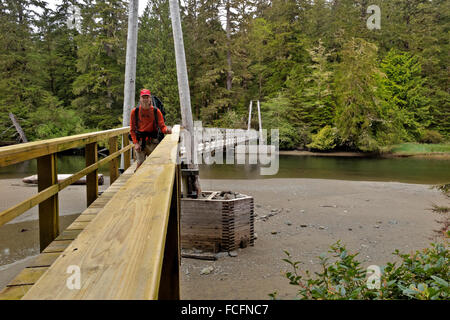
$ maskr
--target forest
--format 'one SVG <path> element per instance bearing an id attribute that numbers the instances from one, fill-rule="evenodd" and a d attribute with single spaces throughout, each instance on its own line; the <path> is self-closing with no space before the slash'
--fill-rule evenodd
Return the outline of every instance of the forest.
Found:
<path id="1" fill-rule="evenodd" d="M 450 0 L 185 0 L 180 3 L 193 116 L 195 120 L 201 120 L 204 127 L 247 128 L 249 100 L 261 100 L 263 129 L 279 129 L 281 149 L 346 150 L 377 152 L 388 146 L 404 142 L 437 143 L 448 142 L 450 138 L 449 44 Z M 53 11 L 45 0 L 0 0 L 0 141 L 15 140 L 17 135 L 8 114 L 13 112 L 30 141 L 114 128 L 122 126 L 125 63 L 128 17 L 128 0 L 62 0 Z M 136 91 L 136 104 L 139 90 L 145 87 L 164 102 L 167 124 L 172 125 L 181 122 L 174 49 L 168 0 L 140 0 L 145 10 L 139 21 Z M 369 29 L 366 22 L 372 14 L 366 9 L 375 4 L 381 9 L 380 29 Z M 74 6 L 80 8 L 81 28 L 70 28 Z M 252 127 L 257 129 L 257 119 L 255 115 Z"/>

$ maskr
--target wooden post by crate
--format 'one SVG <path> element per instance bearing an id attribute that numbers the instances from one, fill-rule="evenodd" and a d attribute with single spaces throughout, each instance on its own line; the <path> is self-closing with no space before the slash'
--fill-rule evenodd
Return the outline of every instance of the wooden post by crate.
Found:
<path id="1" fill-rule="evenodd" d="M 126 170 L 130 167 L 131 163 L 131 158 L 132 150 L 131 150 L 124 152 L 124 170 Z M 128 133 L 124 134 L 122 136 L 123 145 L 122 148 L 124 148 L 130 144 L 129 138 L 128 137 Z"/>
<path id="2" fill-rule="evenodd" d="M 40 245 L 40 253 L 59 235 L 59 215 L 58 194 L 56 194 L 39 204 L 39 223 Z M 49 187 L 57 183 L 57 162 L 56 153 L 47 155 L 37 158 L 38 186 L 38 193 Z"/>
<path id="3" fill-rule="evenodd" d="M 198 199 L 182 198 L 181 228 L 181 245 L 183 249 L 192 249 L 194 248 L 212 252 L 225 251 L 231 251 L 241 247 L 254 246 L 254 204 L 253 197 L 243 195 L 239 198 L 227 200 L 217 200 L 207 195 L 212 195 L 213 191 L 204 191 L 207 197 Z"/>
<path id="4" fill-rule="evenodd" d="M 87 202 L 87 206 L 89 206 L 97 199 L 98 195 L 98 170 L 94 170 L 94 171 L 86 175 L 86 188 Z M 97 142 L 86 145 L 85 149 L 85 153 L 86 167 L 87 167 L 97 162 L 98 157 L 97 152 Z"/>
<path id="5" fill-rule="evenodd" d="M 172 194 L 169 221 L 164 252 L 162 271 L 158 296 L 158 300 L 180 300 L 180 275 L 179 273 L 181 261 L 180 238 L 180 216 L 181 212 L 180 208 L 181 188 L 181 174 L 180 165 L 175 166 L 175 172 L 176 170 Z"/>
<path id="6" fill-rule="evenodd" d="M 119 176 L 119 158 L 114 158 L 114 159 L 110 161 L 109 167 L 110 175 L 110 185 L 114 183 L 114 182 Z M 110 155 L 118 151 L 118 141 L 117 136 L 115 137 L 111 137 L 109 140 L 109 153 Z"/>

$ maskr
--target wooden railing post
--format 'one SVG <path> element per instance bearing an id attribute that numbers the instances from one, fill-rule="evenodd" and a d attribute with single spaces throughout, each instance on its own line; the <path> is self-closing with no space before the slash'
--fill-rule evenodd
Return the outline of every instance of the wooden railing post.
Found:
<path id="1" fill-rule="evenodd" d="M 112 185 L 119 175 L 119 158 L 115 157 L 112 161 L 111 159 L 109 167 L 110 175 L 110 185 Z M 109 153 L 110 155 L 118 151 L 118 140 L 117 136 L 115 137 L 111 137 L 109 140 Z"/>
<path id="2" fill-rule="evenodd" d="M 97 199 L 98 195 L 98 170 L 94 170 L 94 171 L 86 175 L 86 185 L 87 205 L 88 207 Z M 96 142 L 85 145 L 85 153 L 86 167 L 91 165 L 97 162 L 98 158 L 97 149 L 97 142 Z"/>
<path id="3" fill-rule="evenodd" d="M 180 218 L 181 184 L 181 168 L 179 164 L 175 168 L 175 175 L 172 193 L 168 227 L 166 237 L 163 262 L 158 297 L 159 300 L 180 300 L 180 274 L 179 276 L 181 262 L 180 243 Z"/>
<path id="4" fill-rule="evenodd" d="M 130 167 L 131 163 L 131 156 L 132 150 L 130 150 L 124 153 L 124 170 L 126 170 Z M 130 143 L 128 136 L 128 133 L 124 134 L 123 135 L 123 140 L 122 138 L 123 144 L 122 148 L 123 148 L 129 145 Z"/>
<path id="5" fill-rule="evenodd" d="M 59 234 L 59 213 L 58 194 L 55 195 L 44 201 L 39 204 L 39 218 L 40 252 L 42 252 Z M 56 153 L 47 155 L 37 158 L 38 188 L 38 192 L 39 192 L 57 183 L 57 162 Z"/>

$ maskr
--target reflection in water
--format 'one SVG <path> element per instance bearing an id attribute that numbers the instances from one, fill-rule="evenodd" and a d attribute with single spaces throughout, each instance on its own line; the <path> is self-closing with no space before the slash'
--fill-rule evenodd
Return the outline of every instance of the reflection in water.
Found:
<path id="1" fill-rule="evenodd" d="M 260 165 L 200 165 L 200 178 L 207 179 L 256 179 L 279 178 L 303 178 L 349 180 L 366 181 L 391 181 L 411 183 L 432 184 L 450 183 L 450 160 L 437 160 L 421 158 L 398 158 L 386 159 L 351 157 L 317 157 L 313 156 L 281 155 L 279 163 L 280 168 L 277 174 L 273 176 L 260 176 Z M 11 166 L 0 168 L 0 179 L 13 178 L 22 178 L 29 175 L 36 174 L 36 159 Z M 58 173 L 74 173 L 83 169 L 85 160 L 83 156 L 69 155 L 60 155 L 58 159 Z M 98 170 L 106 176 L 109 176 L 109 168 L 107 163 Z"/>

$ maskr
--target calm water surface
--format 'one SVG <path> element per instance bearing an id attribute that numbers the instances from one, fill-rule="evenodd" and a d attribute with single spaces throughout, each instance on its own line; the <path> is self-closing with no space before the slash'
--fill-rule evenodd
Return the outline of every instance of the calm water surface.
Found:
<path id="1" fill-rule="evenodd" d="M 435 184 L 450 183 L 450 160 L 438 160 L 419 158 L 400 158 L 386 159 L 350 157 L 326 157 L 287 155 L 280 155 L 278 173 L 273 176 L 260 176 L 260 165 L 200 165 L 200 178 L 207 179 L 256 179 L 279 178 L 301 178 L 369 181 L 389 181 L 424 184 Z M 11 166 L 0 168 L 0 179 L 15 178 L 22 178 L 36 173 L 36 159 Z M 74 173 L 84 168 L 84 156 L 63 155 L 58 157 L 58 173 Z M 100 167 L 99 172 L 109 176 L 108 165 Z"/>
<path id="2" fill-rule="evenodd" d="M 260 169 L 258 165 L 214 165 L 210 166 L 200 165 L 200 177 L 207 179 L 256 179 L 279 178 L 301 178 L 324 179 L 350 180 L 363 181 L 389 181 L 424 184 L 433 184 L 450 183 L 450 160 L 433 160 L 421 158 L 395 158 L 391 159 L 371 158 L 349 157 L 321 157 L 313 156 L 281 155 L 279 162 L 279 172 L 274 176 L 264 176 L 260 175 Z"/>
<path id="3" fill-rule="evenodd" d="M 37 159 L 32 160 L 5 167 L 0 167 L 0 179 L 4 179 L 21 178 L 28 176 L 37 174 Z M 57 160 L 57 170 L 58 174 L 72 174 L 77 172 L 85 168 L 85 160 L 84 156 L 70 155 L 58 155 Z M 99 168 L 99 173 L 109 176 L 109 169 L 108 165 L 104 165 Z"/>

